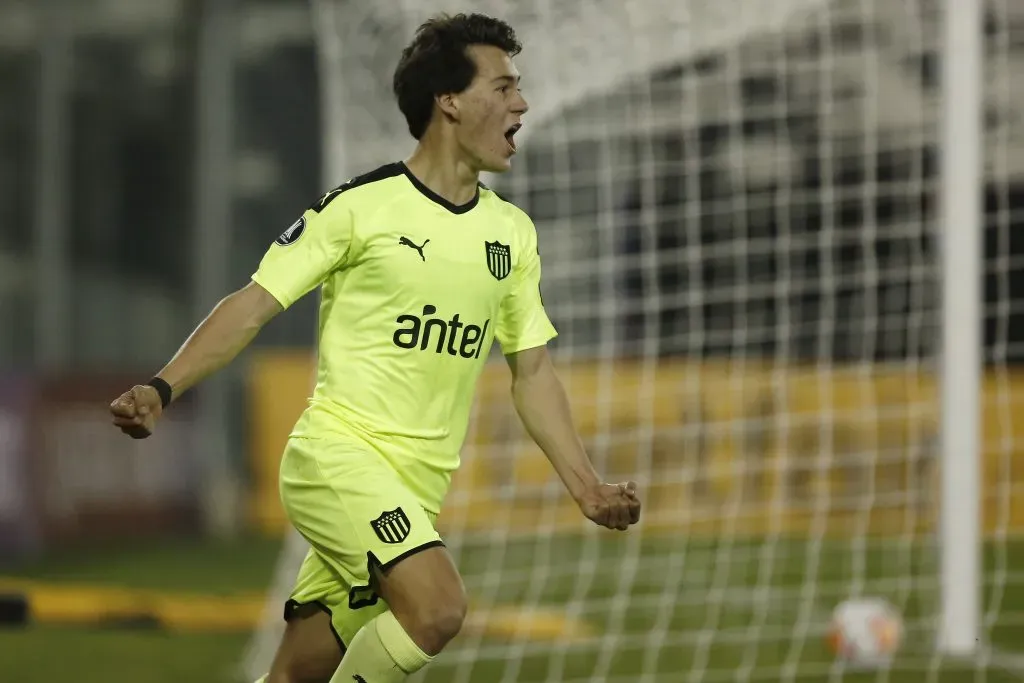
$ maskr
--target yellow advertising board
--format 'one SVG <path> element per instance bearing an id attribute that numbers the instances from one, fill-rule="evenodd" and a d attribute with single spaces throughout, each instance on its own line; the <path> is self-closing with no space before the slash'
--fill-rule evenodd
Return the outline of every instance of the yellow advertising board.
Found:
<path id="1" fill-rule="evenodd" d="M 771 366 L 750 362 L 622 361 L 560 365 L 559 372 L 570 396 L 578 428 L 599 471 L 609 480 L 633 479 L 640 483 L 645 502 L 644 529 L 658 533 L 779 534 L 837 536 L 868 534 L 910 536 L 928 531 L 936 524 L 938 436 L 936 381 L 924 368 L 872 366 Z M 449 532 L 548 532 L 577 530 L 585 526 L 548 463 L 520 426 L 509 396 L 509 370 L 501 361 L 489 365 L 481 376 L 470 434 L 440 522 Z M 255 358 L 249 375 L 252 472 L 251 519 L 260 530 L 277 534 L 285 525 L 277 492 L 277 466 L 287 435 L 306 402 L 313 375 L 313 359 L 307 354 L 276 353 Z M 1017 416 L 1024 416 L 1024 383 L 1018 373 L 986 375 L 983 390 L 983 510 L 985 531 L 1024 531 L 1024 419 L 1014 428 Z"/>
<path id="2" fill-rule="evenodd" d="M 315 357 L 308 352 L 288 351 L 255 352 L 247 372 L 247 420 L 249 436 L 247 447 L 249 458 L 251 480 L 247 504 L 250 523 L 254 528 L 267 533 L 281 533 L 288 524 L 278 494 L 278 479 L 280 459 L 292 428 L 305 408 L 315 382 Z"/>

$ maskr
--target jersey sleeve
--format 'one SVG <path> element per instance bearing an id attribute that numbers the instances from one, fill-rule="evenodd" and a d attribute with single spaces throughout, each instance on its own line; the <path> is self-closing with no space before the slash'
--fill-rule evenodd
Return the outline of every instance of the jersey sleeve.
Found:
<path id="1" fill-rule="evenodd" d="M 523 226 L 522 255 L 514 267 L 512 289 L 502 301 L 495 330 L 495 336 L 506 355 L 544 345 L 558 334 L 545 312 L 540 292 L 541 262 L 538 248 L 536 230 L 532 222 L 523 214 Z"/>
<path id="2" fill-rule="evenodd" d="M 350 259 L 354 237 L 354 221 L 351 208 L 343 196 L 333 197 L 329 194 L 308 210 L 273 243 L 265 253 L 252 279 L 269 292 L 286 309 L 311 290 L 321 284 L 332 272 L 345 266 Z"/>

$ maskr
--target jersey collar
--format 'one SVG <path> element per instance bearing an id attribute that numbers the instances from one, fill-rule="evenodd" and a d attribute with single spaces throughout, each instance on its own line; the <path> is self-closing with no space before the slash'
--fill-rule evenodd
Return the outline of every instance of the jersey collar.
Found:
<path id="1" fill-rule="evenodd" d="M 428 199 L 444 208 L 450 212 L 456 214 L 461 214 L 466 213 L 473 209 L 479 202 L 480 192 L 479 183 L 476 189 L 474 196 L 469 202 L 461 205 L 457 205 L 447 200 L 431 190 L 417 178 L 413 174 L 407 167 L 404 162 L 399 162 L 399 167 L 415 188 Z"/>

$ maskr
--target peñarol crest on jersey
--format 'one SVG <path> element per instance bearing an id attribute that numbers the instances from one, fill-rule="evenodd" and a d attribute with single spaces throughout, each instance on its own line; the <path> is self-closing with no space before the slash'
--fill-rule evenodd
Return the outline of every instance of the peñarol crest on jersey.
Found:
<path id="1" fill-rule="evenodd" d="M 384 543 L 395 544 L 403 542 L 408 537 L 412 524 L 400 506 L 393 510 L 384 512 L 376 519 L 370 522 L 371 526 L 379 539 Z"/>
<path id="2" fill-rule="evenodd" d="M 489 272 L 499 281 L 507 277 L 511 271 L 511 257 L 510 246 L 496 242 L 485 242 L 485 250 Z"/>

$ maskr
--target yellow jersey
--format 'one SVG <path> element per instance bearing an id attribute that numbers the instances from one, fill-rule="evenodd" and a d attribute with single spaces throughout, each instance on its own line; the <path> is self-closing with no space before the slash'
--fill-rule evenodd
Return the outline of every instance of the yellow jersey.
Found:
<path id="1" fill-rule="evenodd" d="M 495 338 L 506 355 L 545 344 L 557 334 L 544 309 L 540 293 L 541 267 L 535 227 L 528 215 L 481 184 L 473 200 L 458 207 L 429 190 L 401 163 L 394 162 L 327 192 L 270 246 L 252 278 L 287 308 L 315 287 L 322 286 L 319 319 L 317 382 L 308 406 L 291 435 L 312 438 L 357 432 L 398 469 L 417 472 L 409 484 L 430 509 L 437 508 L 459 463 L 477 381 Z"/>

